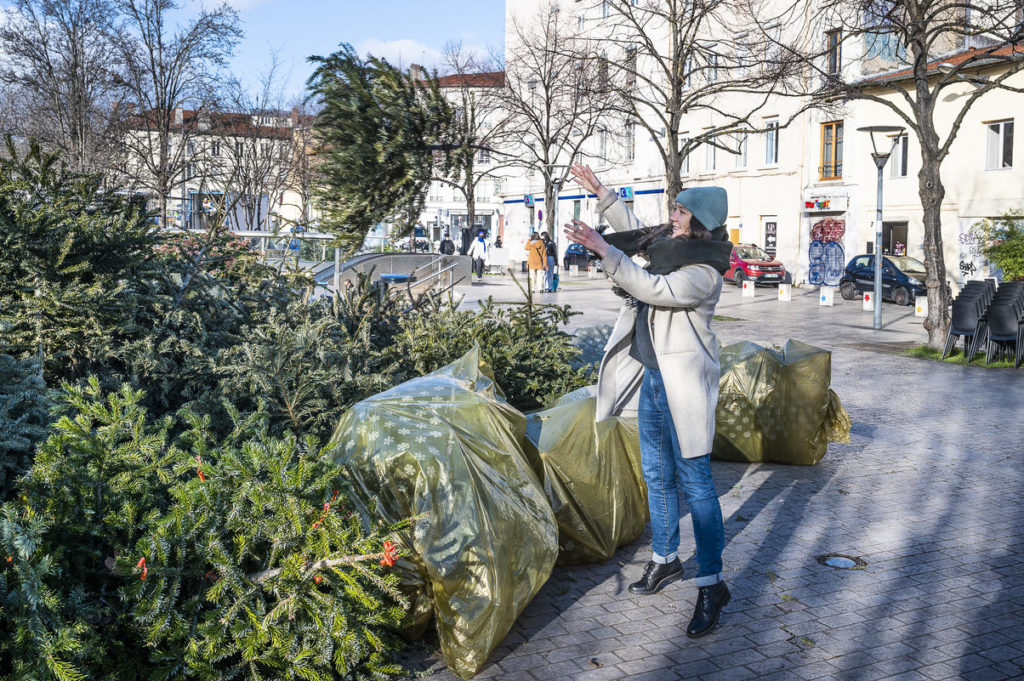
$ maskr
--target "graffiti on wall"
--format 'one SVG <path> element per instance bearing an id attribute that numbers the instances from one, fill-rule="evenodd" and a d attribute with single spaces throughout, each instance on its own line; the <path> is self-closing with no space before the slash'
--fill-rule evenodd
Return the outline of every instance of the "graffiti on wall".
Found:
<path id="1" fill-rule="evenodd" d="M 814 224 L 811 229 L 811 240 L 808 253 L 809 257 L 809 267 L 808 282 L 812 285 L 824 285 L 837 286 L 845 269 L 845 254 L 842 244 L 842 240 L 845 233 L 845 221 L 832 218 L 826 218 Z"/>

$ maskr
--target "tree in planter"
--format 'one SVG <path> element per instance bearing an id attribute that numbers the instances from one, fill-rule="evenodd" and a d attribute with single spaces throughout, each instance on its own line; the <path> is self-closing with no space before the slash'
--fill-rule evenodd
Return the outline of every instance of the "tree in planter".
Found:
<path id="1" fill-rule="evenodd" d="M 982 244 L 981 249 L 983 255 L 997 267 L 1002 270 L 1004 281 L 1024 281 L 1024 211 L 1011 211 L 996 219 L 987 219 L 975 224 L 971 229 L 978 242 Z"/>
<path id="2" fill-rule="evenodd" d="M 373 57 L 362 59 L 350 45 L 342 45 L 338 51 L 326 57 L 311 57 L 317 68 L 307 85 L 321 107 L 313 129 L 318 159 L 316 168 L 323 229 L 337 235 L 341 244 L 351 251 L 359 248 L 370 229 L 383 221 L 397 221 L 399 234 L 411 234 L 421 213 L 436 161 L 446 157 L 438 148 L 452 148 L 452 108 L 438 90 L 436 78 L 399 70 L 385 60 Z"/>
<path id="3" fill-rule="evenodd" d="M 797 75 L 818 104 L 833 106 L 838 102 L 869 102 L 888 114 L 889 120 L 875 120 L 871 123 L 897 123 L 908 128 L 920 149 L 921 166 L 917 188 L 923 216 L 928 315 L 924 322 L 930 348 L 942 349 L 950 324 L 950 306 L 940 212 L 946 191 L 940 170 L 974 104 L 984 95 L 997 90 L 1024 92 L 1013 79 L 1024 67 L 1019 3 L 930 0 L 826 0 L 807 13 L 805 3 L 792 3 L 775 9 L 752 0 L 747 3 L 749 24 L 778 43 L 780 50 L 801 62 Z M 795 27 L 791 36 L 780 36 L 777 26 Z"/>

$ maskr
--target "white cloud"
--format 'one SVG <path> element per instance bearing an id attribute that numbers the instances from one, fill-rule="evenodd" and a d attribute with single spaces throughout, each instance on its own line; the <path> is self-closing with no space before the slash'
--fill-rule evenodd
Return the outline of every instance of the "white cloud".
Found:
<path id="1" fill-rule="evenodd" d="M 411 64 L 415 63 L 428 68 L 439 68 L 443 59 L 440 51 L 425 45 L 415 40 L 408 39 L 385 41 L 377 39 L 366 39 L 356 44 L 355 48 L 358 53 L 365 56 L 370 55 L 385 59 L 393 65 L 406 69 Z"/>

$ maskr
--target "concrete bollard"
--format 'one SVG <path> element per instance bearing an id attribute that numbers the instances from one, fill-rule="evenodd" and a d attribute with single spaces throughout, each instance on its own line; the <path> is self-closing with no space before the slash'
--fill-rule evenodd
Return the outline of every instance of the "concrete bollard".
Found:
<path id="1" fill-rule="evenodd" d="M 592 266 L 588 267 L 588 279 L 592 279 L 595 278 L 596 274 L 596 268 Z"/>
<path id="2" fill-rule="evenodd" d="M 572 264 L 569 268 L 569 275 L 575 277 L 579 275 L 579 266 L 576 264 Z"/>
<path id="3" fill-rule="evenodd" d="M 742 297 L 755 297 L 755 293 L 756 291 L 754 282 L 745 279 L 742 283 Z"/>
<path id="4" fill-rule="evenodd" d="M 823 306 L 833 306 L 836 287 L 824 285 L 820 287 L 819 305 Z"/>
<path id="5" fill-rule="evenodd" d="M 921 296 L 915 296 L 915 317 L 928 317 L 928 302 L 927 295 L 923 295 Z"/>
<path id="6" fill-rule="evenodd" d="M 790 284 L 780 284 L 778 287 L 778 300 L 782 302 L 787 302 L 791 301 L 792 297 L 792 292 Z"/>
<path id="7" fill-rule="evenodd" d="M 863 299 L 862 308 L 864 311 L 868 311 L 873 312 L 875 304 L 874 303 L 874 293 L 871 291 L 867 291 L 863 293 Z"/>

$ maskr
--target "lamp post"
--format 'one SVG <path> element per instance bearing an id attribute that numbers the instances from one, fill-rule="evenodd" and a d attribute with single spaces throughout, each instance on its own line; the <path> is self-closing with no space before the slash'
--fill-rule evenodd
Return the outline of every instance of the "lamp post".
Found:
<path id="1" fill-rule="evenodd" d="M 877 180 L 876 229 L 874 251 L 874 315 L 873 326 L 874 330 L 881 330 L 882 268 L 882 204 L 883 170 L 900 136 L 905 129 L 901 126 L 867 126 L 858 128 L 858 131 L 869 133 L 873 150 L 871 155 L 877 169 Z M 879 151 L 876 141 L 876 135 L 890 135 L 894 138 L 888 150 Z"/>

